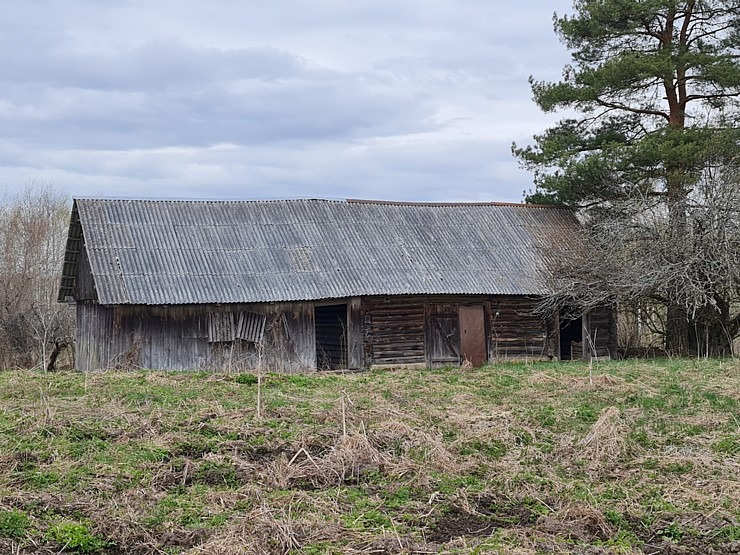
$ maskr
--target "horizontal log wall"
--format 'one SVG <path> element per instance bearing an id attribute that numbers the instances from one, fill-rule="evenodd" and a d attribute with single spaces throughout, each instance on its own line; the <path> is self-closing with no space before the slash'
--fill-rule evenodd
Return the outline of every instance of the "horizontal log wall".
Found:
<path id="1" fill-rule="evenodd" d="M 488 312 L 489 322 L 489 360 L 493 361 L 503 359 L 545 359 L 554 355 L 555 351 L 554 346 L 555 335 L 552 330 L 551 323 L 543 321 L 542 316 L 533 313 L 538 301 L 537 299 L 521 296 L 490 297 L 490 307 Z"/>
<path id="2" fill-rule="evenodd" d="M 519 296 L 470 296 L 448 295 L 434 296 L 362 297 L 362 307 L 365 366 L 384 365 L 425 364 L 429 365 L 454 364 L 458 362 L 447 356 L 456 346 L 459 350 L 459 341 L 453 341 L 453 346 L 443 352 L 439 330 L 433 330 L 431 320 L 436 313 L 444 328 L 444 315 L 456 313 L 461 304 L 483 304 L 486 321 L 486 336 L 489 360 L 510 359 L 545 359 L 554 355 L 557 336 L 549 322 L 544 322 L 541 316 L 532 313 L 537 303 L 536 299 Z"/>
<path id="3" fill-rule="evenodd" d="M 425 363 L 425 305 L 423 297 L 411 296 L 407 297 L 363 297 L 361 310 L 364 324 L 363 334 L 365 349 L 365 366 L 376 365 L 393 365 Z"/>
<path id="4" fill-rule="evenodd" d="M 261 368 L 272 371 L 297 372 L 316 369 L 316 343 L 313 302 L 229 305 L 139 306 L 103 307 L 92 301 L 80 301 L 78 305 L 77 350 L 78 368 L 82 370 L 117 367 L 139 367 L 161 369 L 208 369 L 233 370 Z M 400 297 L 367 297 L 345 300 L 348 306 L 347 333 L 349 364 L 352 368 L 414 364 L 439 365 L 459 362 L 440 356 L 440 360 L 432 360 L 435 349 L 440 350 L 439 338 L 431 332 L 432 313 L 443 307 L 456 309 L 465 304 L 481 304 L 484 309 L 488 357 L 490 361 L 505 359 L 544 359 L 555 355 L 558 335 L 551 324 L 532 312 L 538 300 L 519 296 L 474 297 L 470 296 L 404 296 Z M 223 321 L 239 322 L 242 312 L 265 315 L 264 341 L 259 345 L 248 341 L 209 341 L 209 313 L 228 313 L 234 316 Z M 614 311 L 605 309 L 591 312 L 589 326 L 596 338 L 599 357 L 608 354 L 615 340 Z"/>

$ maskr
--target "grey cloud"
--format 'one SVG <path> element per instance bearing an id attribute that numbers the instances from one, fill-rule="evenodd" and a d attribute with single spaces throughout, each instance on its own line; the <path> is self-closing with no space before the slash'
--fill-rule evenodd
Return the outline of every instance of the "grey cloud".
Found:
<path id="1" fill-rule="evenodd" d="M 401 94 L 389 89 L 373 90 L 350 76 L 327 81 L 315 80 L 269 83 L 261 82 L 233 90 L 211 84 L 160 93 L 151 91 L 146 93 L 103 91 L 81 91 L 77 89 L 42 90 L 17 89 L 15 107 L 0 114 L 0 136 L 11 137 L 31 144 L 72 148 L 139 148 L 172 145 L 207 145 L 222 142 L 264 144 L 276 141 L 351 140 L 362 135 L 383 135 L 430 128 L 431 109 L 413 95 Z"/>
<path id="2" fill-rule="evenodd" d="M 65 47 L 61 44 L 42 40 L 32 40 L 25 48 L 17 49 L 17 36 L 0 36 L 0 50 L 5 52 L 0 80 L 11 83 L 15 82 L 36 83 L 59 87 L 100 90 L 155 90 L 181 87 L 206 82 L 217 82 L 241 79 L 273 80 L 295 78 L 307 73 L 320 74 L 320 68 L 311 68 L 307 59 L 273 48 L 251 48 L 220 50 L 213 48 L 196 48 L 170 40 L 160 40 L 109 53 L 78 52 Z"/>

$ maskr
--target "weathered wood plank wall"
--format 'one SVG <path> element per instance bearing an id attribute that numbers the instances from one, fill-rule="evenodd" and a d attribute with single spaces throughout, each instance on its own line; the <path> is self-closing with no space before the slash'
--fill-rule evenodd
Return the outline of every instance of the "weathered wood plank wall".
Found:
<path id="1" fill-rule="evenodd" d="M 119 367 L 185 370 L 193 369 L 238 370 L 262 368 L 266 370 L 297 372 L 315 368 L 315 341 L 312 302 L 236 305 L 122 306 L 105 307 L 90 301 L 77 302 L 77 369 L 84 370 Z M 232 341 L 209 341 L 209 320 L 212 314 L 232 314 L 237 318 L 221 319 L 237 323 L 242 312 L 265 314 L 266 322 L 263 341 L 258 343 L 237 339 L 238 326 L 234 326 Z"/>
<path id="2" fill-rule="evenodd" d="M 77 300 L 97 300 L 97 293 L 95 289 L 94 278 L 91 271 L 90 262 L 85 244 L 83 239 L 80 246 L 80 251 L 78 254 L 78 274 L 75 280 L 74 297 Z"/>
<path id="3" fill-rule="evenodd" d="M 426 324 L 426 364 L 431 367 L 435 366 L 454 365 L 461 362 L 459 311 L 459 304 L 458 299 L 431 298 L 427 301 L 425 306 Z"/>
<path id="4" fill-rule="evenodd" d="M 388 365 L 424 364 L 431 366 L 460 363 L 459 325 L 458 312 L 461 305 L 483 305 L 486 321 L 486 340 L 489 360 L 508 359 L 546 359 L 555 354 L 556 336 L 551 323 L 543 322 L 541 317 L 532 313 L 537 303 L 536 299 L 514 296 L 471 296 L 448 295 L 444 296 L 362 297 L 362 305 L 365 366 Z"/>
<path id="5" fill-rule="evenodd" d="M 78 301 L 76 305 L 76 367 L 80 370 L 92 370 L 109 367 L 110 351 L 116 348 L 115 334 L 113 329 L 112 308 L 98 305 L 95 301 Z"/>
<path id="6" fill-rule="evenodd" d="M 298 372 L 315 369 L 317 364 L 315 308 L 312 302 L 223 305 L 135 306 L 101 307 L 93 301 L 79 301 L 78 306 L 78 368 L 82 370 L 115 367 L 238 370 L 262 368 L 269 371 Z M 458 313 L 460 306 L 482 306 L 484 317 L 488 361 L 511 359 L 545 359 L 555 355 L 557 336 L 552 322 L 546 322 L 532 312 L 538 300 L 514 296 L 482 297 L 449 295 L 445 296 L 362 297 L 343 300 L 347 308 L 346 330 L 341 340 L 345 342 L 347 368 L 417 364 L 431 366 L 458 364 L 461 360 Z M 614 313 L 609 309 L 591 312 L 588 323 L 595 337 L 599 356 L 608 355 L 614 340 Z M 247 328 L 250 336 L 263 329 L 263 340 L 258 342 L 241 340 Z"/>
<path id="7" fill-rule="evenodd" d="M 354 297 L 348 300 L 348 327 L 347 332 L 348 354 L 348 368 L 353 370 L 365 367 L 363 344 L 363 319 L 361 309 L 361 299 L 358 297 Z"/>

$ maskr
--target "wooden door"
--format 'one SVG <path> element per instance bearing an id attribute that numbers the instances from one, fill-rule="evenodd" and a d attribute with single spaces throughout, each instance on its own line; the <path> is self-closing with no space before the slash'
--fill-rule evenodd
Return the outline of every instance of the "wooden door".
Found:
<path id="1" fill-rule="evenodd" d="M 460 342 L 461 352 L 463 360 L 468 360 L 475 367 L 481 366 L 487 361 L 484 308 L 483 305 L 459 306 L 460 336 Z"/>
<path id="2" fill-rule="evenodd" d="M 428 333 L 428 362 L 431 366 L 450 365 L 460 364 L 460 344 L 459 321 L 456 305 L 437 304 L 430 306 Z"/>

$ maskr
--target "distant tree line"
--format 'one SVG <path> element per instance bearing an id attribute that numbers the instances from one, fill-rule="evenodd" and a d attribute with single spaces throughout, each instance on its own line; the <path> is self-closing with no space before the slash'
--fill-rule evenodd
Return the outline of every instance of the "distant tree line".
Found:
<path id="1" fill-rule="evenodd" d="M 74 312 L 72 307 L 57 303 L 57 294 L 64 254 L 69 220 L 69 200 L 51 186 L 32 184 L 19 193 L 5 197 L 0 204 L 0 242 L 2 249 L 0 260 L 0 368 L 20 367 L 53 370 L 62 363 L 74 365 Z"/>

